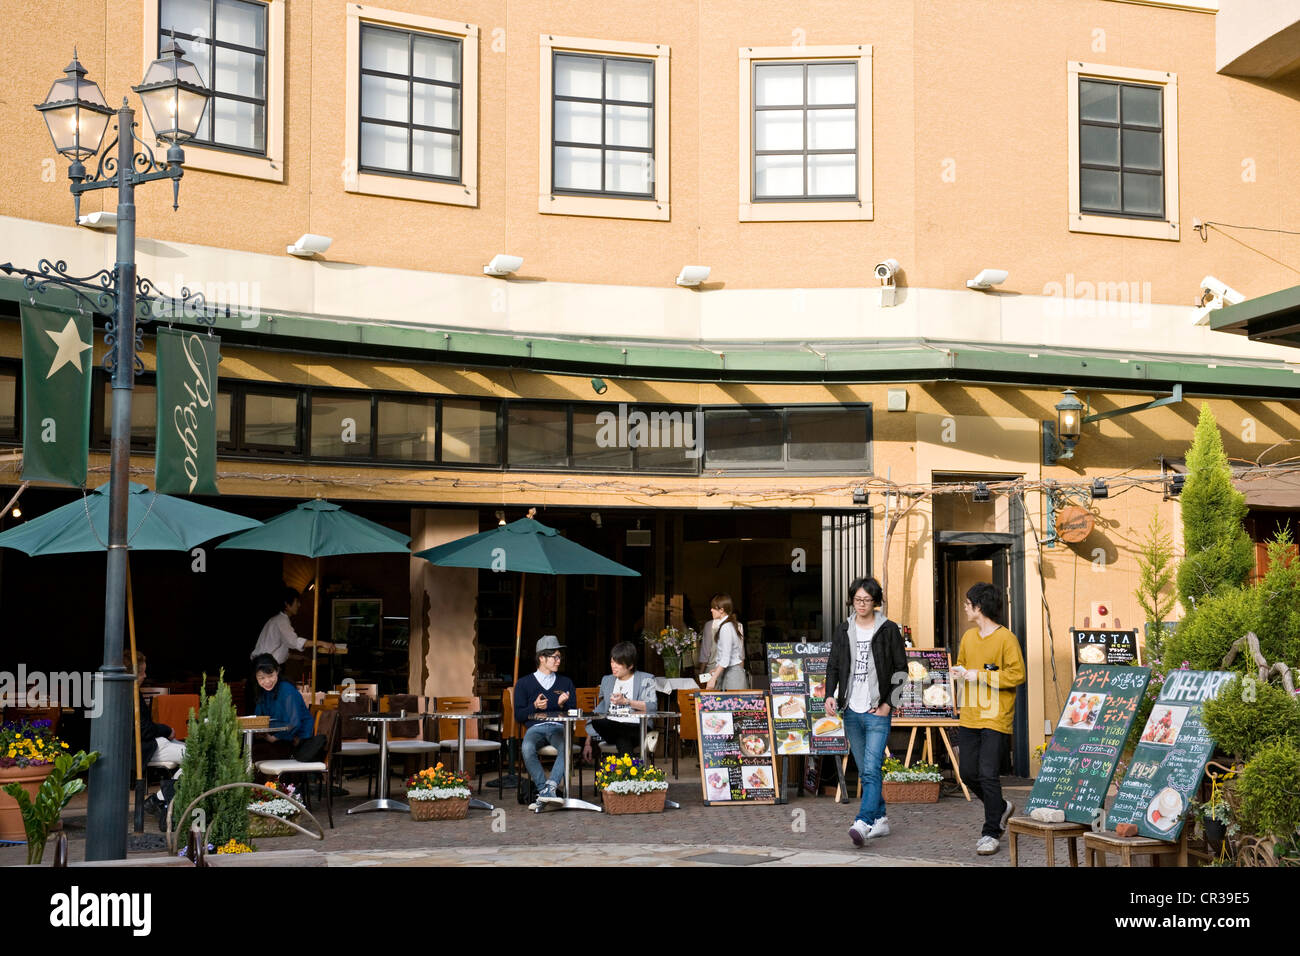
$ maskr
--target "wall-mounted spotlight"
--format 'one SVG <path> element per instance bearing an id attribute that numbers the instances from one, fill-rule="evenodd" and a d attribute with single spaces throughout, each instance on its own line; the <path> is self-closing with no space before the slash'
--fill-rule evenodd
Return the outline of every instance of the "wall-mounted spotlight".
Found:
<path id="1" fill-rule="evenodd" d="M 993 269 L 983 269 L 973 278 L 966 281 L 967 288 L 977 290 L 987 290 L 1006 281 L 1008 274 L 1007 270 Z"/>
<path id="2" fill-rule="evenodd" d="M 1167 486 L 1167 492 L 1166 497 L 1175 497 L 1181 494 L 1185 483 L 1186 475 L 1179 473 L 1175 473 L 1170 476 Z"/>
<path id="3" fill-rule="evenodd" d="M 977 482 L 972 496 L 972 500 L 977 503 L 988 502 L 990 499 L 990 492 L 986 483 L 982 482 Z"/>
<path id="4" fill-rule="evenodd" d="M 15 506 L 11 512 L 11 517 L 17 519 L 22 517 L 22 512 L 19 506 Z"/>
<path id="5" fill-rule="evenodd" d="M 855 505 L 867 505 L 869 496 L 864 486 L 858 486 L 853 489 L 852 496 L 852 503 Z"/>
<path id="6" fill-rule="evenodd" d="M 498 525 L 502 526 L 506 525 L 505 513 L 504 510 L 495 510 L 495 516 L 498 520 Z"/>
<path id="7" fill-rule="evenodd" d="M 687 265 L 682 268 L 675 281 L 679 286 L 688 287 L 697 287 L 709 278 L 711 271 L 711 267 L 698 265 Z"/>
<path id="8" fill-rule="evenodd" d="M 591 512 L 591 518 L 595 525 L 598 529 L 602 528 L 602 518 L 600 512 Z"/>
<path id="9" fill-rule="evenodd" d="M 308 258 L 318 255 L 323 255 L 332 245 L 332 238 L 327 236 L 312 234 L 303 234 L 296 242 L 286 248 L 287 253 L 302 258 Z"/>
<path id="10" fill-rule="evenodd" d="M 522 257 L 504 254 L 496 254 L 482 270 L 485 275 L 496 277 L 505 277 L 516 272 L 522 267 L 523 261 Z"/>
<path id="11" fill-rule="evenodd" d="M 1107 484 L 1103 478 L 1095 478 L 1092 484 L 1091 491 L 1091 496 L 1093 500 L 1104 499 L 1109 497 L 1109 490 Z"/>
<path id="12" fill-rule="evenodd" d="M 590 379 L 590 383 L 594 391 L 598 395 L 604 395 L 608 390 L 608 384 L 602 379 L 598 377 Z"/>

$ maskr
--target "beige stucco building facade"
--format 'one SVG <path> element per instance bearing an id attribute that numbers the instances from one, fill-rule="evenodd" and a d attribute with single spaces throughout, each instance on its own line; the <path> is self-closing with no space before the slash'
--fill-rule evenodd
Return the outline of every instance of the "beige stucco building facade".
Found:
<path id="1" fill-rule="evenodd" d="M 714 591 L 734 592 L 745 618 L 792 636 L 822 634 L 843 610 L 841 571 L 870 570 L 885 581 L 889 613 L 923 645 L 956 645 L 956 587 L 995 568 L 994 559 L 961 550 L 960 532 L 1010 556 L 1007 584 L 1030 672 L 1016 748 L 1021 766 L 1058 714 L 1070 681 L 1069 627 L 1139 627 L 1137 550 L 1153 513 L 1177 536 L 1179 508 L 1160 477 L 1186 450 L 1202 400 L 1216 413 L 1230 457 L 1271 462 L 1300 433 L 1293 352 L 1212 331 L 1204 321 L 1205 275 L 1249 299 L 1296 284 L 1299 240 L 1300 71 L 1286 53 L 1300 4 L 1176 3 L 1064 0 L 996 4 L 934 0 L 760 6 L 738 0 L 596 5 L 460 0 L 240 0 L 238 20 L 216 26 L 214 51 L 235 34 L 215 82 L 231 93 L 231 133 L 252 140 L 189 147 L 177 212 L 163 187 L 138 191 L 139 271 L 165 291 L 189 285 L 223 306 L 221 386 L 231 394 L 220 468 L 223 496 L 290 501 L 320 493 L 359 509 L 382 503 L 422 548 L 491 526 L 498 510 L 571 524 L 620 561 L 643 554 L 643 592 L 562 580 L 535 596 L 556 606 L 525 628 L 564 627 L 600 673 L 608 646 L 657 620 L 697 620 Z M 31 269 L 45 256 L 86 275 L 113 262 L 114 233 L 74 224 L 63 162 L 33 109 L 76 50 L 111 104 L 138 81 L 181 5 L 159 0 L 12 0 L 0 109 L 0 261 Z M 499 690 L 505 652 L 484 654 L 486 603 L 476 575 L 410 561 L 408 689 L 430 695 Z M 591 449 L 589 414 L 621 405 L 700 412 L 703 453 L 612 463 Z M 1103 413 L 1170 395 L 1180 385 L 1184 402 L 1086 424 L 1072 459 L 1045 455 L 1044 427 L 1066 387 Z M 0 441 L 19 448 L 21 287 L 9 279 L 0 316 Z M 428 454 L 384 453 L 386 402 L 429 401 Z M 447 75 L 368 59 L 379 39 L 456 51 Z M 369 451 L 321 445 L 334 403 L 374 414 Z M 451 454 L 450 412 L 472 404 L 492 421 L 492 450 Z M 1071 502 L 1094 513 L 1094 532 L 1074 546 L 1054 540 L 1053 514 Z M 304 233 L 332 239 L 326 253 L 299 259 L 284 251 Z M 293 433 L 271 450 L 238 433 L 252 424 Z M 523 257 L 513 276 L 487 277 L 483 268 L 498 253 Z M 653 531 L 650 552 L 635 551 L 618 521 Z M 254 420 L 275 397 L 296 404 L 292 419 Z M 673 280 L 689 264 L 709 267 L 704 283 L 684 288 Z M 429 124 L 417 121 L 417 90 L 441 98 Z M 0 459 L 0 491 L 19 483 L 17 458 Z M 115 209 L 107 190 L 87 197 L 82 214 Z M 1008 273 L 988 289 L 967 288 L 981 269 Z M 144 445 L 132 465 L 147 484 L 153 459 Z M 845 410 L 846 418 L 799 419 L 809 408 Z M 975 481 L 991 485 L 989 503 L 971 500 Z M 1110 497 L 1091 499 L 1093 479 L 1108 479 Z M 92 485 L 108 461 L 92 446 Z"/>

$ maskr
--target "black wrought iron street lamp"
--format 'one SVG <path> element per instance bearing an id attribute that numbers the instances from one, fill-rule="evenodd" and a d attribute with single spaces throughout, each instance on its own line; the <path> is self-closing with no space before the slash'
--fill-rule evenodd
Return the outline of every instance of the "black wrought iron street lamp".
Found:
<path id="1" fill-rule="evenodd" d="M 3 272 L 21 274 L 29 292 L 45 292 L 51 286 L 70 290 L 82 306 L 107 315 L 104 338 L 109 348 L 104 365 L 112 375 L 112 410 L 109 519 L 101 714 L 91 724 L 91 747 L 102 755 L 90 771 L 86 858 L 93 861 L 125 857 L 133 677 L 122 665 L 126 599 L 128 478 L 133 377 L 144 368 L 136 352 L 142 344 L 142 324 L 152 319 L 158 299 L 151 282 L 136 276 L 134 187 L 160 178 L 173 181 L 173 209 L 177 208 L 184 153 L 180 145 L 195 136 L 210 95 L 195 68 L 172 38 L 146 72 L 143 83 L 136 87 L 157 140 L 169 144 L 165 162 L 158 162 L 152 150 L 136 133 L 135 113 L 124 96 L 117 114 L 117 135 L 99 157 L 95 172 L 90 175 L 82 161 L 98 155 L 112 114 L 97 84 L 88 80 L 76 56 L 38 107 L 59 153 L 72 160 L 69 170 L 75 217 L 80 218 L 80 195 L 97 189 L 117 188 L 116 267 L 86 277 L 69 276 L 65 261 L 40 260 L 37 272 L 0 265 Z M 178 311 L 212 325 L 216 319 L 205 309 L 202 298 L 183 289 L 169 304 L 170 316 Z"/>

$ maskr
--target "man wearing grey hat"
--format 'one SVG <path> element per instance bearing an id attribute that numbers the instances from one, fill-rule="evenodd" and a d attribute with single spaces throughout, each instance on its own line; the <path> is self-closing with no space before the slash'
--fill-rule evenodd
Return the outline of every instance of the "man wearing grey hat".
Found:
<path id="1" fill-rule="evenodd" d="M 517 718 L 527 716 L 523 721 L 526 731 L 522 746 L 525 767 L 538 793 L 537 803 L 562 802 L 557 794 L 558 785 L 565 778 L 566 760 L 563 726 L 558 722 L 534 719 L 532 714 L 562 714 L 576 694 L 572 680 L 557 673 L 562 660 L 562 646 L 555 635 L 545 635 L 536 644 L 537 671 L 519 679 L 514 689 L 514 707 Z M 538 749 L 548 744 L 555 748 L 557 755 L 549 780 L 545 774 L 538 753 Z"/>

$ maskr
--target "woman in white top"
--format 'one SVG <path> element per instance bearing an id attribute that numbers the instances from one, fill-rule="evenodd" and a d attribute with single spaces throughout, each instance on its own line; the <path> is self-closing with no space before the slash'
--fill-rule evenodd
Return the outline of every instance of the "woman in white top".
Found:
<path id="1" fill-rule="evenodd" d="M 713 660 L 706 689 L 741 690 L 749 688 L 744 666 L 744 646 L 731 598 L 728 594 L 718 594 L 711 601 L 712 618 L 717 622 Z"/>

